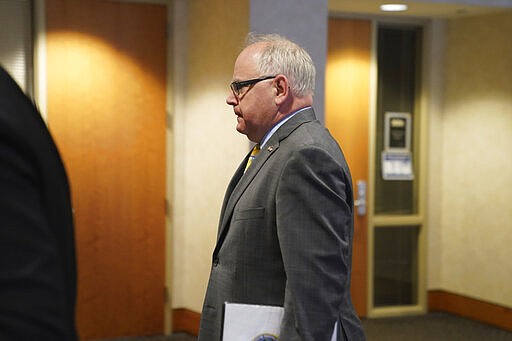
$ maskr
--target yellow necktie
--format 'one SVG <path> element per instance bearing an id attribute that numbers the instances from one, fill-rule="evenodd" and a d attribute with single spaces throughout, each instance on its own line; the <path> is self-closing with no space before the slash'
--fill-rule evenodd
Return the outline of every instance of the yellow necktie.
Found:
<path id="1" fill-rule="evenodd" d="M 251 164 L 253 160 L 260 151 L 260 145 L 258 144 L 256 144 L 252 150 L 252 151 L 247 162 L 244 172 L 245 173 Z"/>

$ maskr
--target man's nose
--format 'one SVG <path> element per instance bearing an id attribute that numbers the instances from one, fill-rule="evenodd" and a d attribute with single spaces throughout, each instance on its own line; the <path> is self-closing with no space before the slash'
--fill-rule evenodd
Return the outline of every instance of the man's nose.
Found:
<path id="1" fill-rule="evenodd" d="M 238 103 L 238 99 L 237 98 L 234 94 L 233 91 L 230 91 L 226 99 L 226 103 L 233 106 L 237 104 Z"/>

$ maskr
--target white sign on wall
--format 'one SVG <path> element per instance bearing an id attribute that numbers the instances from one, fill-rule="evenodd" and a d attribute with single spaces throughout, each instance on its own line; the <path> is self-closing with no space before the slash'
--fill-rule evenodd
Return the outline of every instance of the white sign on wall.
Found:
<path id="1" fill-rule="evenodd" d="M 402 112 L 385 112 L 384 135 L 384 150 L 381 155 L 382 165 L 382 175 L 384 180 L 410 180 L 414 179 L 412 163 L 411 142 L 411 114 Z"/>

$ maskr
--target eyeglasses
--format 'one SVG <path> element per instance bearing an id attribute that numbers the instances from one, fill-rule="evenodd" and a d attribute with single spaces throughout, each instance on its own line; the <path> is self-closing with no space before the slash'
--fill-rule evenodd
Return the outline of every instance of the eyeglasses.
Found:
<path id="1" fill-rule="evenodd" d="M 235 81 L 230 84 L 230 87 L 233 92 L 236 96 L 240 96 L 241 92 L 241 90 L 245 87 L 253 85 L 261 81 L 262 81 L 275 78 L 277 76 L 263 76 L 263 77 L 242 81 Z"/>

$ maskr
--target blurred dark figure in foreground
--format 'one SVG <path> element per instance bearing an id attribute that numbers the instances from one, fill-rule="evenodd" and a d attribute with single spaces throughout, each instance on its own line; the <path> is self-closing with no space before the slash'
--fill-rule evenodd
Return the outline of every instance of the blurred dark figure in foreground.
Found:
<path id="1" fill-rule="evenodd" d="M 0 67 L 0 341 L 69 340 L 78 340 L 75 325 L 76 275 L 73 218 L 68 180 L 61 158 L 50 134 L 36 107 L 4 69 Z"/>

